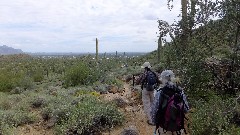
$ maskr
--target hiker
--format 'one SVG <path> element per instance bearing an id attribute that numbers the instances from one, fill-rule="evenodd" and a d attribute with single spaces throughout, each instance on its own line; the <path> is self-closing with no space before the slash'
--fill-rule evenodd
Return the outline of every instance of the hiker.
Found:
<path id="1" fill-rule="evenodd" d="M 150 69 L 151 67 L 149 62 L 146 62 L 140 67 L 144 69 L 144 71 L 141 75 L 136 81 L 137 86 L 138 85 L 141 84 L 142 94 L 142 100 L 145 114 L 146 114 L 148 119 L 147 122 L 148 124 L 153 125 L 152 118 L 150 113 L 152 105 L 154 98 L 154 88 L 155 90 L 158 86 L 160 82 L 158 77 L 157 74 Z"/>
<path id="2" fill-rule="evenodd" d="M 162 87 L 156 92 L 154 101 L 151 112 L 152 116 L 152 122 L 156 125 L 155 134 L 158 132 L 158 133 L 162 135 L 171 134 L 169 135 L 174 134 L 181 135 L 184 130 L 186 135 L 186 130 L 184 127 L 185 115 L 189 110 L 188 101 L 187 103 L 186 96 L 181 88 L 174 83 L 175 77 L 174 73 L 170 70 L 166 70 L 161 73 L 160 78 L 161 83 L 162 81 Z"/>

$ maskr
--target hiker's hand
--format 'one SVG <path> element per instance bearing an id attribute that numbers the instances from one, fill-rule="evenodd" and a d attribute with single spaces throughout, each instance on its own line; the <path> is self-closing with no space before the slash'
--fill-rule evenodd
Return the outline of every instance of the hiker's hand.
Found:
<path id="1" fill-rule="evenodd" d="M 137 77 L 137 79 L 135 76 L 135 78 L 136 82 L 135 80 L 136 83 L 134 84 L 139 85 L 141 82 L 141 77 Z"/>

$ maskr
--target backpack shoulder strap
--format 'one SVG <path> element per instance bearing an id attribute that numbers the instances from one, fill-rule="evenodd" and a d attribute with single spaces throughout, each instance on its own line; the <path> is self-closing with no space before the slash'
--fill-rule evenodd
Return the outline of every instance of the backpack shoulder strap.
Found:
<path id="1" fill-rule="evenodd" d="M 150 72 L 152 72 L 156 78 L 158 78 L 157 74 L 153 71 L 151 69 Z"/>

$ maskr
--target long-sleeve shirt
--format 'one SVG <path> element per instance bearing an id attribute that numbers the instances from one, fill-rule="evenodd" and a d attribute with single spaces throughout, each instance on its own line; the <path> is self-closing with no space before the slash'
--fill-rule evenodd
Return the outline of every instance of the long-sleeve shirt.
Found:
<path id="1" fill-rule="evenodd" d="M 153 123 L 156 123 L 156 118 L 157 112 L 160 104 L 161 98 L 160 100 L 161 96 L 162 90 L 160 90 L 156 92 L 154 100 L 152 107 L 151 113 L 152 117 Z M 184 111 L 186 114 L 189 110 L 189 107 L 186 96 L 184 93 L 183 89 L 181 95 L 183 96 L 184 104 L 185 102 L 184 107 Z"/>

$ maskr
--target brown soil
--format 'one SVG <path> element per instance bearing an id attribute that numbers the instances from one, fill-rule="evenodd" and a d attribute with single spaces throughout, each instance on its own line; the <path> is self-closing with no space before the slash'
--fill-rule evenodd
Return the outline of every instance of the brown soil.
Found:
<path id="1" fill-rule="evenodd" d="M 133 127 L 138 130 L 139 135 L 149 135 L 153 134 L 155 127 L 147 124 L 147 120 L 144 112 L 143 111 L 143 107 L 141 104 L 140 96 L 136 90 L 134 92 L 130 85 L 126 83 L 124 85 L 124 93 L 121 94 L 119 93 L 114 94 L 106 95 L 106 99 L 108 100 L 112 100 L 112 98 L 118 98 L 120 97 L 124 99 L 128 102 L 128 105 L 120 111 L 123 111 L 125 115 L 126 120 L 122 127 L 119 127 L 115 128 L 109 132 L 104 133 L 104 135 L 120 135 L 124 128 Z"/>
<path id="2" fill-rule="evenodd" d="M 18 126 L 17 129 L 17 135 L 53 135 L 53 130 L 51 128 L 47 128 L 47 126 L 49 123 L 43 121 L 39 111 L 32 109 L 31 112 L 36 114 L 38 117 L 39 121 L 35 123 L 31 124 L 24 125 L 22 126 Z"/>
<path id="3" fill-rule="evenodd" d="M 18 135 L 53 135 L 53 133 L 51 129 L 44 128 L 44 126 L 40 125 L 42 124 L 36 123 L 34 124 L 21 126 L 17 128 Z"/>

